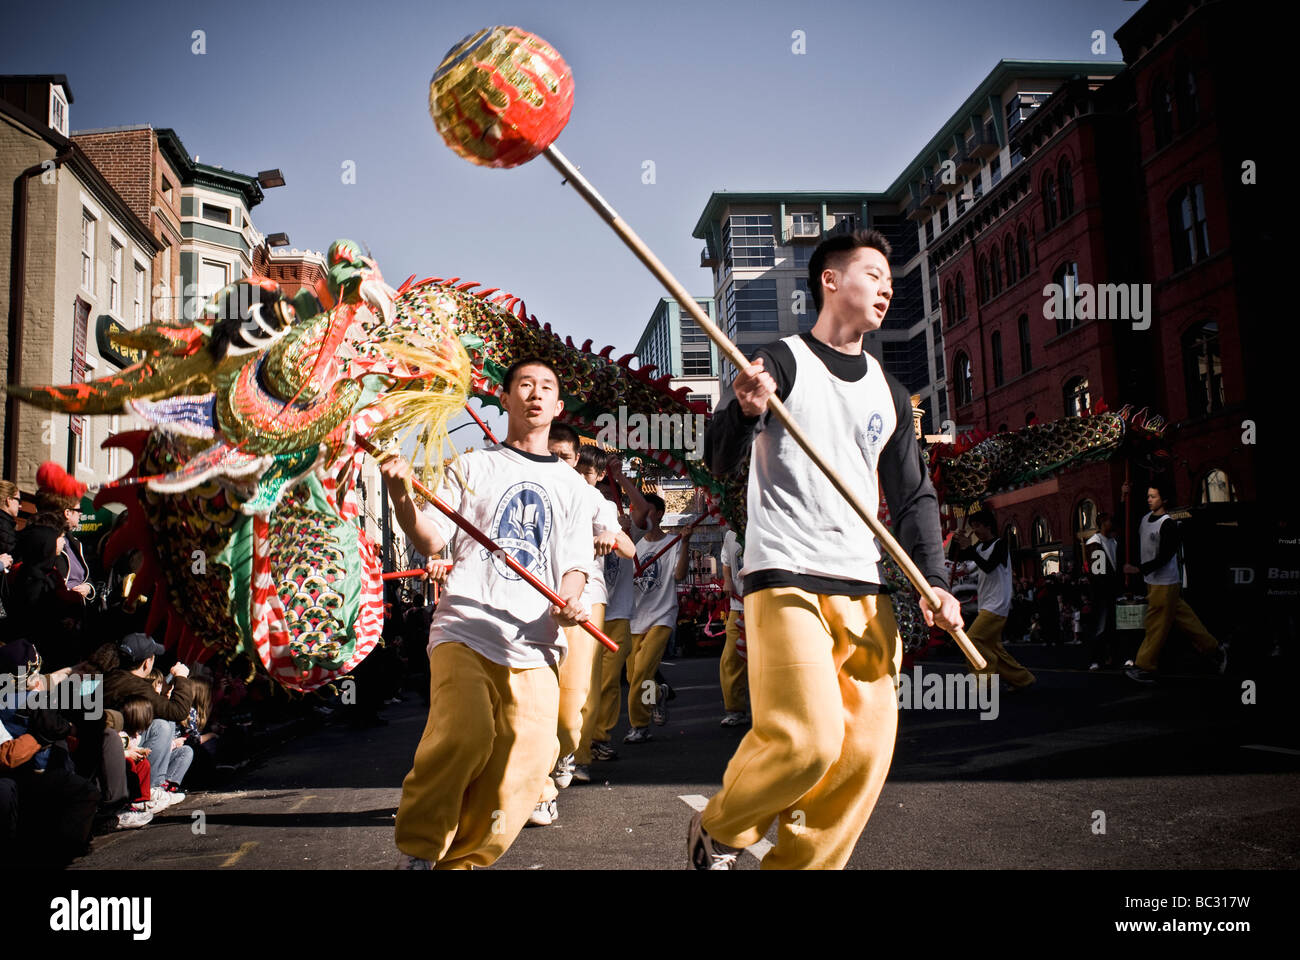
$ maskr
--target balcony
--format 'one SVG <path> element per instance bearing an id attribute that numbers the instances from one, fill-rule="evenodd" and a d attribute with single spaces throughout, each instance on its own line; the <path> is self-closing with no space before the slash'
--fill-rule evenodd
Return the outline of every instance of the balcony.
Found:
<path id="1" fill-rule="evenodd" d="M 982 165 L 981 159 L 973 155 L 971 147 L 976 138 L 972 138 L 967 142 L 964 155 L 957 161 L 956 172 L 959 176 L 969 177 L 980 169 Z"/>
<path id="2" fill-rule="evenodd" d="M 1000 149 L 993 126 L 989 123 L 982 133 L 971 138 L 968 142 L 967 154 L 969 158 L 980 160 L 986 159 L 996 155 Z"/>
<path id="3" fill-rule="evenodd" d="M 929 178 L 921 188 L 922 204 L 931 208 L 938 208 L 947 202 L 948 198 L 937 178 Z"/>
<path id="4" fill-rule="evenodd" d="M 789 232 L 789 240 L 792 242 L 812 240 L 818 240 L 821 235 L 821 225 L 815 220 L 796 220 L 792 222 Z"/>
<path id="5" fill-rule="evenodd" d="M 906 216 L 908 220 L 915 222 L 928 220 L 932 215 L 932 210 L 924 205 L 918 198 L 914 196 L 909 201 L 906 210 Z"/>
<path id="6" fill-rule="evenodd" d="M 707 246 L 701 251 L 700 266 L 704 268 L 712 268 L 716 266 L 718 261 L 716 257 Z"/>

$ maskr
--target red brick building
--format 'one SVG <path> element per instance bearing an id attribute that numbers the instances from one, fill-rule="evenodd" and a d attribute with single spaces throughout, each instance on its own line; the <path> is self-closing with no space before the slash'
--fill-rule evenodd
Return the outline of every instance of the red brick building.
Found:
<path id="1" fill-rule="evenodd" d="M 1243 425 L 1263 407 L 1245 361 L 1256 330 L 1247 284 L 1257 241 L 1248 236 L 1252 219 L 1238 188 L 1240 163 L 1226 154 L 1234 140 L 1222 123 L 1241 92 L 1229 77 L 1225 45 L 1233 42 L 1225 3 L 1153 0 L 1116 32 L 1127 67 L 1112 79 L 1071 79 L 1007 132 L 1022 160 L 930 249 L 942 292 L 949 399 L 956 425 L 992 432 L 1083 413 L 1103 399 L 1112 410 L 1129 403 L 1167 418 L 1176 502 L 1185 506 L 1257 499 L 1255 447 L 1242 443 Z M 1145 511 L 1146 465 L 1116 461 L 1083 467 L 1042 484 L 990 498 L 1024 575 L 1033 575 L 1080 563 L 1079 534 L 1091 527 L 1099 510 L 1117 514 L 1117 530 L 1129 529 Z M 1134 500 L 1126 514 L 1122 496 L 1126 467 L 1131 471 Z"/>

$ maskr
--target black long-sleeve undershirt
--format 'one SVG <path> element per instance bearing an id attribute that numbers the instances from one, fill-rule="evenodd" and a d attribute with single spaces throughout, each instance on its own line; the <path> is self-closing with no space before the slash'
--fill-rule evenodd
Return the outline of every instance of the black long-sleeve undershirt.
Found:
<path id="1" fill-rule="evenodd" d="M 995 538 L 993 542 L 993 548 L 987 559 L 981 556 L 974 545 L 963 548 L 956 548 L 951 554 L 953 559 L 963 561 L 973 561 L 981 571 L 987 574 L 1009 563 L 1008 552 L 1005 541 L 1001 538 Z"/>
<path id="2" fill-rule="evenodd" d="M 932 585 L 947 588 L 948 580 L 943 554 L 937 498 L 924 465 L 914 431 L 910 397 L 905 388 L 886 372 L 885 377 L 895 404 L 897 425 L 881 452 L 877 466 L 880 486 L 889 510 L 893 534 Z M 750 452 L 759 417 L 747 417 L 734 400 L 716 412 L 704 434 L 704 459 L 711 472 L 722 479 L 738 469 Z M 865 354 L 851 355 L 840 352 L 804 332 L 801 339 L 826 366 L 831 375 L 847 382 L 855 382 L 867 375 L 868 365 Z M 796 371 L 795 357 L 787 344 L 778 341 L 760 348 L 755 354 L 777 385 L 777 395 L 783 402 L 790 394 Z M 818 592 L 834 593 L 841 589 L 852 594 L 871 592 L 876 585 L 861 581 L 833 581 L 827 578 L 797 578 L 801 580 L 817 580 Z M 745 577 L 745 591 L 773 584 L 772 570 Z M 776 570 L 778 580 L 797 576 Z"/>

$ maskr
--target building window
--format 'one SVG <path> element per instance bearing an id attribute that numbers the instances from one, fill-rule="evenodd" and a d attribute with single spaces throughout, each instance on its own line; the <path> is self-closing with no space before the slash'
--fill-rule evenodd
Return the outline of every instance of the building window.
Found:
<path id="1" fill-rule="evenodd" d="M 941 325 L 937 322 L 931 324 L 931 333 L 933 344 L 934 377 L 936 381 L 942 381 L 945 374 L 943 356 L 943 349 Z"/>
<path id="2" fill-rule="evenodd" d="M 1020 224 L 1017 233 L 1017 246 L 1019 262 L 1019 276 L 1024 277 L 1028 276 L 1031 268 L 1031 263 L 1028 231 L 1026 225 Z"/>
<path id="3" fill-rule="evenodd" d="M 820 226 L 817 215 L 813 213 L 792 213 L 791 236 L 810 238 L 820 236 Z"/>
<path id="4" fill-rule="evenodd" d="M 707 336 L 684 309 L 679 316 L 679 333 L 681 346 L 682 368 L 682 376 L 713 376 L 714 372 L 712 360 L 711 342 Z M 708 314 L 707 306 L 702 304 L 701 308 Z"/>
<path id="5" fill-rule="evenodd" d="M 173 185 L 165 176 L 161 176 L 161 193 L 164 200 L 170 205 L 173 203 Z"/>
<path id="6" fill-rule="evenodd" d="M 1175 70 L 1178 95 L 1177 95 L 1180 130 L 1185 132 L 1196 124 L 1198 117 L 1198 107 L 1195 74 L 1188 63 L 1181 58 Z"/>
<path id="7" fill-rule="evenodd" d="M 206 220 L 227 224 L 231 224 L 231 209 L 207 203 L 202 203 L 202 218 Z"/>
<path id="8" fill-rule="evenodd" d="M 1218 321 L 1210 320 L 1192 328 L 1183 335 L 1182 346 L 1185 370 L 1189 415 L 1194 416 L 1214 413 L 1226 406 L 1219 343 Z"/>
<path id="9" fill-rule="evenodd" d="M 1155 132 L 1155 144 L 1157 149 L 1163 147 L 1171 140 L 1173 135 L 1174 109 L 1173 97 L 1167 81 L 1163 78 L 1158 78 L 1152 85 L 1151 99 Z"/>
<path id="10" fill-rule="evenodd" d="M 1003 384 L 1004 380 L 1001 331 L 992 333 L 991 340 L 991 354 L 993 373 L 994 386 L 999 387 Z"/>
<path id="11" fill-rule="evenodd" d="M 1020 536 L 1018 527 L 1014 522 L 1006 525 L 1004 529 L 1004 538 L 1008 552 L 1013 556 L 1017 551 L 1021 549 Z"/>
<path id="12" fill-rule="evenodd" d="M 120 466 L 120 450 L 116 447 L 110 447 L 107 452 L 108 468 L 108 475 L 113 479 L 117 479 L 119 474 Z M 117 414 L 110 418 L 109 433 L 109 437 L 115 436 L 120 431 L 120 418 Z"/>
<path id="13" fill-rule="evenodd" d="M 940 229 L 945 230 L 948 228 L 950 221 L 948 204 L 944 203 L 940 208 Z"/>
<path id="14" fill-rule="evenodd" d="M 730 267 L 762 267 L 773 266 L 775 262 L 775 247 L 771 215 L 737 215 L 729 218 L 724 225 L 723 234 L 724 257 Z"/>
<path id="15" fill-rule="evenodd" d="M 1068 380 L 1063 390 L 1064 400 L 1064 412 L 1066 417 L 1079 417 L 1087 415 L 1091 407 L 1088 378 L 1076 377 Z"/>
<path id="16" fill-rule="evenodd" d="M 50 94 L 49 125 L 53 130 L 66 137 L 68 133 L 67 124 L 67 102 L 60 94 L 56 86 L 51 85 Z"/>
<path id="17" fill-rule="evenodd" d="M 809 332 L 815 324 L 817 319 L 817 311 L 806 278 L 800 277 L 795 279 L 795 289 L 803 294 L 803 298 L 793 297 L 791 303 L 792 311 L 798 302 L 802 300 L 802 313 L 795 313 L 799 332 Z"/>
<path id="18" fill-rule="evenodd" d="M 831 214 L 832 222 L 832 232 L 851 232 L 859 229 L 859 219 L 857 214 L 849 212 L 834 212 Z"/>
<path id="19" fill-rule="evenodd" d="M 1074 206 L 1071 163 L 1067 157 L 1062 157 L 1059 162 L 1057 171 L 1060 218 L 1064 219 L 1072 214 Z"/>
<path id="20" fill-rule="evenodd" d="M 1001 162 L 1000 154 L 997 154 L 991 159 L 989 167 L 990 177 L 990 185 L 994 185 L 998 183 L 1002 177 Z"/>
<path id="21" fill-rule="evenodd" d="M 1204 259 L 1209 254 L 1208 229 L 1202 184 L 1196 183 L 1181 188 L 1169 199 L 1168 212 L 1175 269 L 1183 269 Z"/>
<path id="22" fill-rule="evenodd" d="M 916 393 L 924 390 L 928 385 L 927 343 L 925 331 L 923 330 L 909 340 L 883 340 L 881 344 L 882 367 L 896 378 L 909 392 Z"/>
<path id="23" fill-rule="evenodd" d="M 133 324 L 137 328 L 145 323 L 146 309 L 146 281 L 145 270 L 137 263 L 134 268 Z"/>
<path id="24" fill-rule="evenodd" d="M 1094 502 L 1089 499 L 1083 499 L 1076 508 L 1074 517 L 1075 533 L 1079 535 L 1096 530 L 1096 522 L 1097 510 Z"/>
<path id="25" fill-rule="evenodd" d="M 989 299 L 989 289 L 988 266 L 987 257 L 981 255 L 977 263 L 976 283 L 977 285 L 977 297 L 979 302 L 983 303 Z"/>
<path id="26" fill-rule="evenodd" d="M 990 271 L 989 279 L 990 298 L 998 296 L 1002 291 L 1002 280 L 1001 257 L 998 245 L 995 241 L 992 245 L 991 254 L 988 259 Z"/>
<path id="27" fill-rule="evenodd" d="M 1051 172 L 1047 172 L 1042 175 L 1040 183 L 1045 229 L 1050 230 L 1056 225 L 1058 218 L 1057 200 L 1055 179 Z"/>
<path id="28" fill-rule="evenodd" d="M 779 323 L 776 284 L 776 280 L 752 280 L 748 281 L 737 281 L 728 288 L 727 297 L 728 328 L 731 335 L 749 332 L 779 330 Z"/>
<path id="29" fill-rule="evenodd" d="M 217 261 L 202 260 L 200 266 L 199 291 L 199 310 L 212 297 L 229 283 L 229 265 Z"/>
<path id="30" fill-rule="evenodd" d="M 711 414 L 713 411 L 713 399 L 710 394 L 692 393 L 688 393 L 686 399 L 688 404 L 699 402 L 703 402 L 707 413 Z"/>
<path id="31" fill-rule="evenodd" d="M 1060 267 L 1052 274 L 1052 283 L 1062 291 L 1062 306 L 1057 318 L 1057 334 L 1063 334 L 1079 324 L 1075 302 L 1079 282 L 1077 262 L 1067 262 Z"/>
<path id="32" fill-rule="evenodd" d="M 943 307 L 942 311 L 943 317 L 950 326 L 955 321 L 955 303 L 953 291 L 953 283 L 950 281 L 944 285 Z"/>
<path id="33" fill-rule="evenodd" d="M 969 357 L 963 352 L 959 352 L 954 361 L 952 389 L 954 393 L 954 402 L 956 407 L 964 406 L 970 403 L 973 397 L 972 367 Z"/>
<path id="34" fill-rule="evenodd" d="M 799 269 L 807 270 L 815 247 L 809 244 L 799 244 L 793 246 L 793 266 Z"/>
<path id="35" fill-rule="evenodd" d="M 121 316 L 122 304 L 121 300 L 123 246 L 112 239 L 111 244 L 110 264 L 109 307 L 110 312 L 116 316 Z"/>
<path id="36" fill-rule="evenodd" d="M 1047 521 L 1044 517 L 1039 516 L 1034 519 L 1032 530 L 1033 544 L 1036 546 L 1044 545 L 1051 542 L 1051 534 L 1050 527 Z"/>
<path id="37" fill-rule="evenodd" d="M 1238 501 L 1238 495 L 1227 474 L 1223 470 L 1215 468 L 1209 471 L 1202 480 L 1199 489 L 1199 496 L 1198 503 L 1233 502 Z"/>
<path id="38" fill-rule="evenodd" d="M 95 290 L 95 241 L 96 219 L 83 207 L 81 252 L 82 258 L 81 286 L 94 296 Z"/>
<path id="39" fill-rule="evenodd" d="M 1009 289 L 1017 280 L 1015 249 L 1013 238 L 1009 235 L 1005 238 L 1003 246 L 1006 275 L 1006 284 Z"/>
<path id="40" fill-rule="evenodd" d="M 1027 314 L 1022 314 L 1018 319 L 1018 327 L 1021 373 L 1028 373 L 1032 368 L 1030 336 L 1029 319 Z"/>
<path id="41" fill-rule="evenodd" d="M 964 275 L 959 273 L 956 278 L 956 320 L 960 321 L 965 319 L 967 315 L 966 296 L 966 291 L 964 279 Z"/>

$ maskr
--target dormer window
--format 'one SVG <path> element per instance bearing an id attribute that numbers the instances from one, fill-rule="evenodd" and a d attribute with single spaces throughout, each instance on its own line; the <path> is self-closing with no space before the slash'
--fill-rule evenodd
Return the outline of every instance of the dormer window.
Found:
<path id="1" fill-rule="evenodd" d="M 60 85 L 52 84 L 50 88 L 49 125 L 53 130 L 66 137 L 68 133 L 68 104 Z"/>

